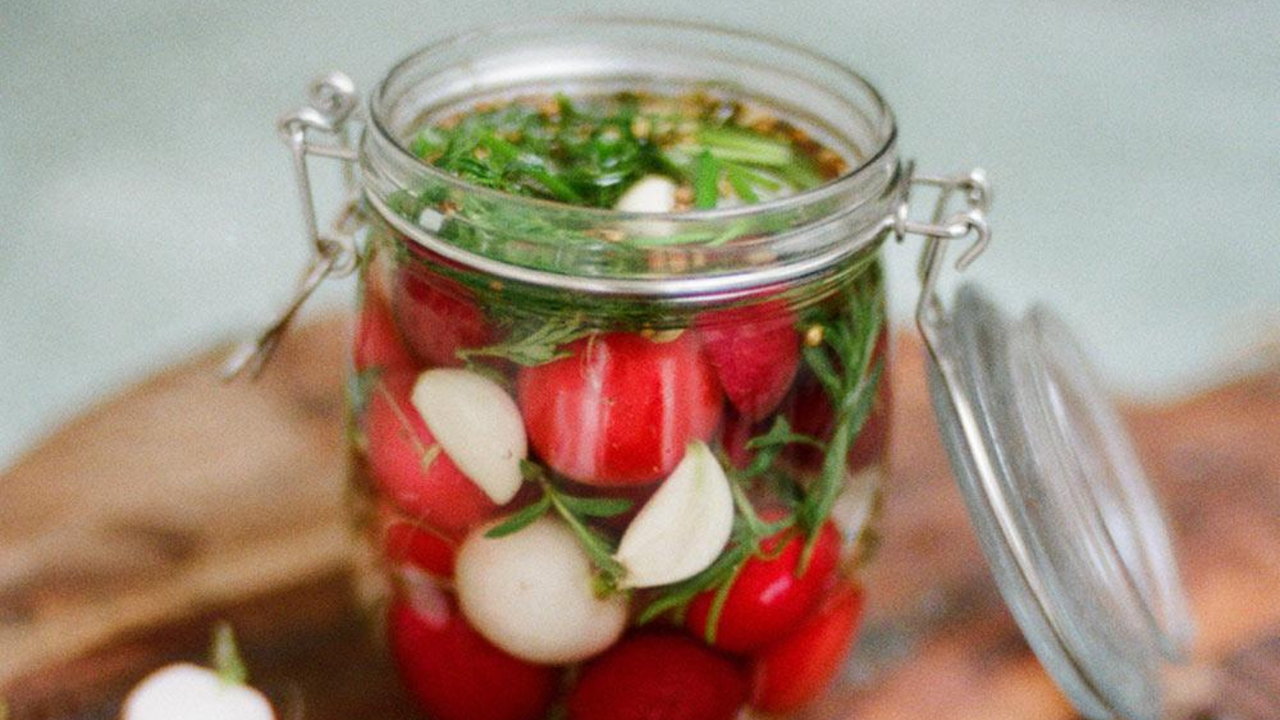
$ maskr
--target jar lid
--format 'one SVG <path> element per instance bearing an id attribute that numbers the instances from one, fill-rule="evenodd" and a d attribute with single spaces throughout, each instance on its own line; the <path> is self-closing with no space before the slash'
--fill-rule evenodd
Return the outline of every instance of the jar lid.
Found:
<path id="1" fill-rule="evenodd" d="M 1045 307 L 1035 307 L 1016 321 L 1006 317 L 982 292 L 969 284 L 957 291 L 951 312 L 922 317 L 921 328 L 928 340 L 930 389 L 941 433 L 977 534 L 1002 595 L 1036 655 L 1073 704 L 1085 717 L 1155 720 L 1162 716 L 1165 667 L 1186 654 L 1194 630 L 1165 522 L 1115 408 L 1108 401 L 1078 342 L 1060 319 Z"/>

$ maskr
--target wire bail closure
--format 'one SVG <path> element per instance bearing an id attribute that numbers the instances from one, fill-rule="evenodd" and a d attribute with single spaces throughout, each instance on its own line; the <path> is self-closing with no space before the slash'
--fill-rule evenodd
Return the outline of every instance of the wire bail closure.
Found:
<path id="1" fill-rule="evenodd" d="M 290 150 L 306 233 L 312 247 L 312 257 L 290 301 L 260 334 L 238 346 L 223 364 L 222 378 L 229 381 L 246 372 L 252 379 L 259 376 L 300 308 L 325 279 L 346 277 L 356 270 L 357 264 L 355 233 L 359 222 L 358 191 L 354 165 L 358 155 L 352 144 L 348 124 L 358 108 L 359 98 L 352 80 L 345 74 L 335 71 L 316 80 L 308 87 L 308 104 L 279 119 L 277 126 L 281 139 Z M 347 197 L 339 213 L 326 232 L 319 226 L 307 159 L 311 156 L 343 160 L 343 180 Z M 309 138 L 311 132 L 331 137 L 331 141 L 316 143 Z"/>
<path id="2" fill-rule="evenodd" d="M 984 170 L 976 168 L 965 174 L 941 176 L 914 175 L 914 162 L 908 162 L 904 171 L 908 190 L 916 186 L 936 187 L 939 191 L 930 220 L 924 223 L 909 218 L 909 201 L 904 199 L 899 205 L 890 225 L 900 243 L 908 234 L 928 237 L 920 259 L 921 289 L 915 315 L 917 326 L 934 361 L 940 360 L 941 350 L 937 337 L 937 326 L 945 320 L 945 314 L 937 292 L 938 281 L 942 273 L 948 242 L 973 235 L 973 242 L 955 262 L 956 271 L 964 271 L 985 251 L 990 242 L 991 232 L 986 216 L 990 206 L 992 191 Z M 959 192 L 963 192 L 967 207 L 944 218 L 953 198 Z"/>

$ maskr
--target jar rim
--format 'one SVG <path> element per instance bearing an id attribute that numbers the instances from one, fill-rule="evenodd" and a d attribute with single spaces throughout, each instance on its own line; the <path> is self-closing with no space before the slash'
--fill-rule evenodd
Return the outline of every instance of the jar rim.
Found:
<path id="1" fill-rule="evenodd" d="M 896 120 L 891 108 L 876 86 L 860 74 L 829 56 L 793 42 L 762 32 L 729 28 L 715 24 L 679 19 L 618 15 L 576 14 L 558 18 L 535 20 L 531 22 L 494 24 L 461 32 L 426 45 L 406 56 L 392 66 L 370 95 L 368 103 L 369 124 L 394 151 L 432 180 L 461 191 L 509 203 L 516 203 L 534 209 L 563 211 L 567 208 L 584 217 L 621 221 L 658 221 L 681 220 L 725 221 L 797 207 L 837 195 L 851 184 L 861 173 L 874 166 L 894 147 L 898 133 Z M 866 153 L 864 159 L 838 176 L 796 193 L 754 204 L 723 208 L 695 209 L 662 213 L 632 212 L 570 204 L 555 200 L 513 194 L 471 183 L 418 157 L 390 128 L 384 113 L 388 92 L 394 80 L 409 68 L 441 52 L 483 39 L 550 29 L 579 27 L 585 24 L 601 26 L 629 26 L 692 31 L 749 41 L 790 53 L 833 71 L 856 85 L 875 101 L 880 120 L 887 128 L 874 149 Z"/>
<path id="2" fill-rule="evenodd" d="M 403 238 L 443 258 L 501 278 L 591 293 L 669 298 L 746 291 L 766 285 L 799 282 L 838 270 L 846 259 L 874 251 L 889 233 L 906 193 L 907 175 L 896 150 L 897 126 L 887 102 L 869 81 L 833 59 L 783 39 L 704 23 L 650 18 L 587 15 L 481 28 L 450 37 L 416 51 L 395 64 L 370 95 L 368 119 L 359 155 L 367 204 Z M 733 207 L 666 213 L 639 213 L 576 205 L 503 192 L 473 184 L 423 160 L 409 149 L 408 140 L 426 116 L 481 101 L 563 89 L 571 93 L 673 87 L 683 91 L 705 89 L 759 102 L 845 156 L 851 169 L 813 188 L 770 201 Z"/>

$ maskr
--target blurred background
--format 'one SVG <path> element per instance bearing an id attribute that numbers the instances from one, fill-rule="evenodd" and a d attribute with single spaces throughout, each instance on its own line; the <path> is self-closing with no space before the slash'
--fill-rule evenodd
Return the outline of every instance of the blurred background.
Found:
<path id="1" fill-rule="evenodd" d="M 1267 0 L 1230 0 L 1214 3 L 1075 0 L 1053 3 L 899 1 L 879 4 L 814 0 L 763 3 L 644 0 L 609 5 L 581 0 L 422 2 L 407 0 L 274 2 L 146 0 L 35 2 L 0 0 L 0 374 L 6 385 L 0 408 L 0 468 L 65 418 L 155 369 L 254 328 L 286 298 L 307 254 L 287 154 L 274 133 L 274 118 L 299 104 L 310 79 L 330 69 L 344 69 L 367 91 L 402 54 L 461 28 L 518 17 L 592 11 L 694 18 L 775 34 L 822 51 L 858 69 L 880 87 L 899 116 L 903 152 L 930 173 L 986 167 L 996 187 L 994 247 L 971 273 L 1013 309 L 1040 299 L 1062 310 L 1091 345 L 1106 376 L 1123 392 L 1146 400 L 1192 391 L 1256 362 L 1274 362 L 1280 340 L 1280 4 Z M 895 311 L 903 323 L 914 306 L 916 241 L 891 250 Z M 352 288 L 335 284 L 308 311 L 349 303 Z M 323 197 L 336 193 L 338 168 L 316 164 Z"/>

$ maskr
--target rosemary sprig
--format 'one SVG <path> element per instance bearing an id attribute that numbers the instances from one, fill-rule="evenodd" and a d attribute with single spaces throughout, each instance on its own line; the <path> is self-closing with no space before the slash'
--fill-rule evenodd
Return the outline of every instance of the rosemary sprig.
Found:
<path id="1" fill-rule="evenodd" d="M 792 163 L 795 154 L 790 144 L 780 139 L 768 137 L 746 129 L 726 127 L 703 127 L 695 133 L 695 141 L 718 159 L 771 167 L 782 167 Z"/>
<path id="2" fill-rule="evenodd" d="M 669 612 L 682 612 L 693 599 L 709 589 L 722 587 L 730 578 L 735 576 L 738 568 L 750 557 L 751 545 L 749 536 L 744 536 L 741 526 L 737 526 L 729 547 L 709 566 L 697 575 L 668 587 L 657 597 L 653 599 L 637 617 L 637 623 L 641 625 L 646 624 Z"/>
<path id="3" fill-rule="evenodd" d="M 420 129 L 408 144 L 419 157 L 468 182 L 508 194 L 537 197 L 579 206 L 610 208 L 635 181 L 654 173 L 680 182 L 699 208 L 714 208 L 730 192 L 745 204 L 819 185 L 824 180 L 812 148 L 798 144 L 787 132 L 785 120 L 765 132 L 735 124 L 739 114 L 721 112 L 725 102 L 702 96 L 667 98 L 622 93 L 614 96 L 592 96 L 573 101 L 561 95 L 551 103 L 524 98 L 501 106 L 476 108 Z M 716 246 L 775 230 L 787 223 L 778 215 L 652 237 L 623 233 L 620 239 L 602 237 L 597 228 L 580 226 L 569 216 L 473 194 L 426 176 L 420 186 L 395 193 L 388 201 L 394 211 L 453 245 L 475 253 L 529 267 L 557 271 L 577 269 L 577 249 L 593 252 L 606 242 L 618 247 L 601 271 L 626 273 L 651 267 L 651 248 L 661 246 Z"/>
<path id="4" fill-rule="evenodd" d="M 760 187 L 774 193 L 786 182 L 799 191 L 822 181 L 811 159 L 797 149 L 786 134 L 761 132 L 735 124 L 735 114 L 681 111 L 682 99 L 653 98 L 644 112 L 637 95 L 624 93 L 609 97 L 592 97 L 576 103 L 563 95 L 556 96 L 553 107 L 518 101 L 497 107 L 477 109 L 442 123 L 421 128 L 408 143 L 417 156 L 476 184 L 514 194 L 542 197 L 577 205 L 610 207 L 631 183 L 648 174 L 663 174 L 705 189 L 697 207 L 714 207 L 719 196 L 718 187 L 706 194 L 706 183 L 695 182 L 695 176 L 724 175 L 743 202 L 756 202 Z M 695 99 L 695 103 L 709 103 L 711 99 Z"/>
<path id="5" fill-rule="evenodd" d="M 746 203 L 753 204 L 759 202 L 759 197 L 752 186 L 748 176 L 742 172 L 726 166 L 726 178 L 737 196 Z"/>
<path id="6" fill-rule="evenodd" d="M 477 348 L 462 348 L 455 353 L 459 359 L 469 363 L 476 357 L 489 357 L 505 359 L 526 367 L 538 366 L 570 355 L 560 347 L 592 334 L 592 330 L 585 326 L 581 318 L 574 317 L 551 317 L 531 332 L 493 345 Z"/>
<path id="7" fill-rule="evenodd" d="M 486 532 L 486 537 L 496 539 L 511 535 L 524 529 L 544 516 L 553 507 L 550 495 L 544 492 L 541 498 L 536 502 L 527 506 Z"/>
<path id="8" fill-rule="evenodd" d="M 773 466 L 777 458 L 788 444 L 799 444 L 824 449 L 826 444 L 815 438 L 796 433 L 792 430 L 785 416 L 778 415 L 769 429 L 764 434 L 751 438 L 746 444 L 747 449 L 756 451 L 748 467 L 732 472 L 735 478 L 744 481 L 761 476 Z"/>
<path id="9" fill-rule="evenodd" d="M 859 283 L 849 292 L 847 313 L 839 313 L 840 322 L 823 322 L 823 346 L 805 349 L 805 360 L 828 394 L 835 412 L 835 427 L 827 444 L 819 476 L 806 494 L 797 512 L 798 518 L 808 537 L 801 565 L 806 568 L 818 535 L 845 483 L 848 452 L 870 413 L 883 368 L 882 363 L 872 364 L 876 339 L 879 335 L 884 298 L 878 272 L 872 272 L 870 278 Z M 835 355 L 834 363 L 828 356 L 826 349 Z"/>
<path id="10" fill-rule="evenodd" d="M 500 538 L 520 531 L 538 520 L 549 512 L 554 511 L 574 533 L 596 569 L 597 590 L 601 595 L 616 592 L 625 573 L 625 568 L 613 558 L 616 548 L 612 540 L 588 524 L 589 519 L 613 517 L 628 512 L 632 506 L 631 500 L 604 498 L 584 498 L 566 494 L 555 486 L 546 470 L 534 462 L 526 460 L 520 464 L 525 481 L 538 483 L 543 495 L 535 502 L 488 531 L 486 537 Z"/>
<path id="11" fill-rule="evenodd" d="M 760 188 L 772 192 L 776 192 L 783 188 L 783 183 L 767 174 L 755 170 L 740 163 L 721 159 L 721 164 L 731 176 L 736 175 L 748 182 L 754 188 Z"/>
<path id="12" fill-rule="evenodd" d="M 719 163 L 710 152 L 704 150 L 695 158 L 695 167 L 693 175 L 694 199 L 694 206 L 699 209 L 709 209 L 715 207 L 719 196 L 718 186 L 721 169 Z"/>

